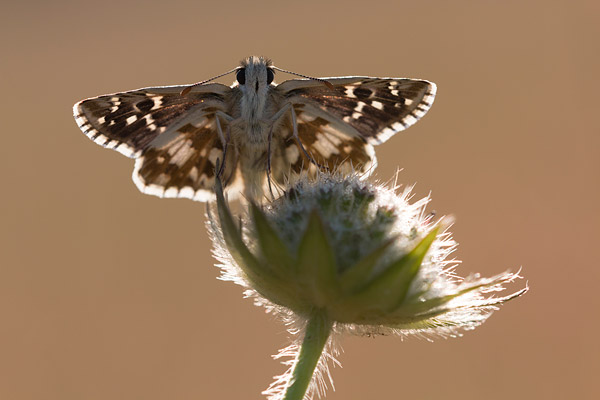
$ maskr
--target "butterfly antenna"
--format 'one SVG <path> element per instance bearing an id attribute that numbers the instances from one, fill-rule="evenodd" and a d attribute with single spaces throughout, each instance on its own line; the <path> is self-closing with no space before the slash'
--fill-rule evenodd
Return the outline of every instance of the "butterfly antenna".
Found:
<path id="1" fill-rule="evenodd" d="M 290 74 L 298 76 L 312 80 L 318 81 L 322 83 L 328 87 L 330 89 L 334 90 L 334 86 L 329 82 L 326 80 L 318 78 L 308 76 L 293 72 L 285 70 L 282 69 L 274 66 L 270 67 L 281 72 Z"/>
<path id="2" fill-rule="evenodd" d="M 229 74 L 239 69 L 239 67 L 237 67 L 229 71 L 214 77 L 188 86 L 181 91 L 180 95 L 183 96 L 187 95 L 194 87 L 200 86 L 221 77 Z"/>

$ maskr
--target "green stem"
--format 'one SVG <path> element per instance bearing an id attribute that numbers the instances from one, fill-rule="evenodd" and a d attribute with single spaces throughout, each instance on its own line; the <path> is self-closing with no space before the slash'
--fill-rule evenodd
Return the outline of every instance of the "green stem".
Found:
<path id="1" fill-rule="evenodd" d="M 325 345 L 331 332 L 332 324 L 325 312 L 317 311 L 310 318 L 307 324 L 303 341 L 297 361 L 293 373 L 290 386 L 287 388 L 284 400 L 302 400 L 311 381 L 313 374 Z"/>

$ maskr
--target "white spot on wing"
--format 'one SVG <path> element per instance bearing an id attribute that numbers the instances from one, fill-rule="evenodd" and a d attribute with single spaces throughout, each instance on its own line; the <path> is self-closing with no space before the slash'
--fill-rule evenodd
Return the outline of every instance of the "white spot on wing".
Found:
<path id="1" fill-rule="evenodd" d="M 372 101 L 371 105 L 375 108 L 381 110 L 383 110 L 383 104 L 381 102 L 377 101 Z"/>
<path id="2" fill-rule="evenodd" d="M 384 142 L 394 135 L 397 131 L 389 127 L 388 127 L 383 130 L 380 133 L 375 139 L 374 142 L 376 144 L 380 144 Z"/>
<path id="3" fill-rule="evenodd" d="M 169 146 L 168 150 L 167 151 L 170 156 L 174 156 L 184 144 L 185 142 L 185 140 L 181 140 L 180 137 L 176 142 Z M 190 139 L 185 139 L 188 140 Z"/>
<path id="4" fill-rule="evenodd" d="M 401 131 L 405 129 L 404 125 L 400 122 L 395 122 L 391 127 L 392 130 L 396 132 Z"/>
<path id="5" fill-rule="evenodd" d="M 159 185 L 153 184 L 149 184 L 144 186 L 140 189 L 143 193 L 148 194 L 154 195 L 160 197 L 164 197 L 164 191 L 165 191 L 164 187 Z"/>
<path id="6" fill-rule="evenodd" d="M 412 125 L 417 122 L 417 119 L 412 115 L 406 115 L 408 116 L 404 117 L 402 121 L 406 124 L 408 125 Z"/>
<path id="7" fill-rule="evenodd" d="M 138 119 L 137 116 L 133 115 L 129 117 L 126 120 L 126 124 L 129 125 L 136 121 Z"/>
<path id="8" fill-rule="evenodd" d="M 161 107 L 163 102 L 163 100 L 162 102 L 163 96 L 157 96 L 153 98 L 154 104 L 151 110 L 154 110 Z"/>
<path id="9" fill-rule="evenodd" d="M 198 190 L 195 194 L 192 200 L 204 202 L 214 199 L 214 194 L 210 191 L 202 189 Z"/>
<path id="10" fill-rule="evenodd" d="M 114 147 L 114 151 L 115 150 L 124 155 L 131 158 L 134 158 L 138 157 L 141 152 L 139 151 L 136 152 L 134 149 L 123 143 L 119 143 L 118 145 Z"/>
<path id="11" fill-rule="evenodd" d="M 342 139 L 340 137 L 330 134 L 329 133 L 326 137 L 327 140 L 333 144 L 333 145 L 338 146 L 342 143 Z M 324 137 L 326 136 L 324 135 L 323 135 Z"/>
<path id="12" fill-rule="evenodd" d="M 164 197 L 169 198 L 174 198 L 178 197 L 179 191 L 180 190 L 176 187 L 170 187 L 164 191 Z"/>
<path id="13" fill-rule="evenodd" d="M 354 111 L 351 117 L 352 118 L 347 121 L 345 120 L 346 122 L 350 122 L 351 120 L 355 120 L 361 117 L 362 115 L 362 111 L 364 107 L 366 104 L 365 102 L 359 101 L 354 109 Z"/>
<path id="14" fill-rule="evenodd" d="M 320 133 L 316 133 L 316 142 L 312 146 L 323 158 L 327 159 L 333 154 L 339 154 L 339 150 L 330 140 L 327 135 Z"/>
<path id="15" fill-rule="evenodd" d="M 187 186 L 185 187 L 184 187 L 179 190 L 178 197 L 192 199 L 194 198 L 195 192 L 193 188 L 188 186 Z"/>
<path id="16" fill-rule="evenodd" d="M 87 121 L 88 120 L 80 116 L 79 116 L 77 117 L 76 118 L 76 122 L 80 128 L 84 125 L 85 125 Z"/>
<path id="17" fill-rule="evenodd" d="M 436 84 L 429 82 L 430 86 L 429 91 L 423 98 L 422 102 L 427 104 L 429 107 L 433 103 L 437 90 Z"/>
<path id="18" fill-rule="evenodd" d="M 189 159 L 193 153 L 192 142 L 189 138 L 182 141 L 182 142 L 175 153 L 171 154 L 170 150 L 168 151 L 172 156 L 170 163 L 177 165 L 178 167 L 182 167 Z"/>
<path id="19" fill-rule="evenodd" d="M 420 118 L 425 115 L 426 111 L 423 111 L 419 109 L 415 109 L 413 112 L 414 115 L 418 118 Z"/>

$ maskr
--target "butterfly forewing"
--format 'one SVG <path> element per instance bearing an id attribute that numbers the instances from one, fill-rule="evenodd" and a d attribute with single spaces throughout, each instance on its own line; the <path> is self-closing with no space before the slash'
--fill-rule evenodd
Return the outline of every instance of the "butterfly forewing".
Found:
<path id="1" fill-rule="evenodd" d="M 304 114 L 327 119 L 332 124 L 347 132 L 348 136 L 361 136 L 372 144 L 379 144 L 386 141 L 394 134 L 407 128 L 415 123 L 431 108 L 436 92 L 436 85 L 428 81 L 399 78 L 346 77 L 348 78 L 324 78 L 335 87 L 333 91 L 319 82 L 303 80 L 290 80 L 279 85 L 278 89 L 284 91 L 287 99 L 296 106 L 301 104 Z"/>
<path id="2" fill-rule="evenodd" d="M 199 119 L 206 114 L 223 108 L 224 97 L 231 89 L 227 86 L 216 84 L 211 84 L 199 88 L 185 97 L 180 95 L 183 86 L 146 88 L 133 91 L 101 96 L 84 100 L 74 105 L 74 115 L 77 123 L 87 136 L 102 146 L 114 149 L 130 157 L 135 158 L 155 139 L 162 133 L 174 130 L 188 122 Z"/>

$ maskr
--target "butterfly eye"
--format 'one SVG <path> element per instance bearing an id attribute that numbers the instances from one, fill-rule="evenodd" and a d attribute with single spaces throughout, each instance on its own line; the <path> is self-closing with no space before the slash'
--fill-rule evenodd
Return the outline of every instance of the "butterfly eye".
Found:
<path id="1" fill-rule="evenodd" d="M 268 68 L 267 71 L 267 84 L 271 84 L 273 82 L 274 78 L 274 73 L 272 69 Z"/>
<path id="2" fill-rule="evenodd" d="M 240 68 L 237 73 L 236 76 L 236 78 L 239 83 L 239 84 L 244 85 L 245 83 L 245 68 Z"/>

